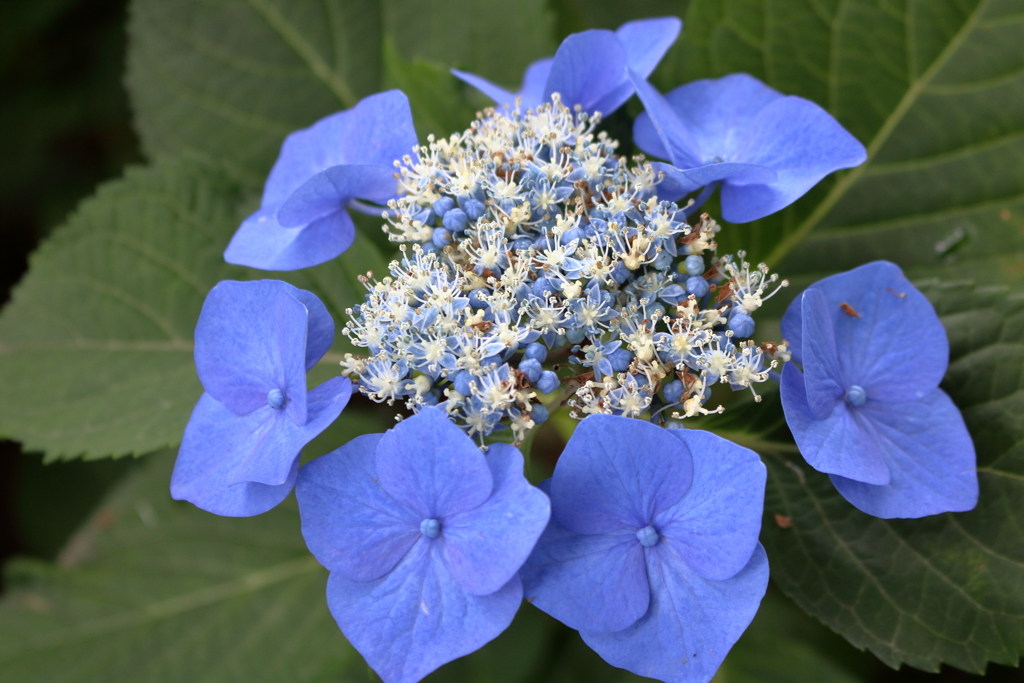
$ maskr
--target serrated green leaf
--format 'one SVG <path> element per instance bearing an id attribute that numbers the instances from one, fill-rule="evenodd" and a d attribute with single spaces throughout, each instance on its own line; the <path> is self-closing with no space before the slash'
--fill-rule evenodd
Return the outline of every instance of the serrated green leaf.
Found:
<path id="1" fill-rule="evenodd" d="M 376 0 L 327 0 L 315 3 L 290 0 L 230 0 L 213 3 L 199 0 L 134 0 L 131 5 L 127 83 L 144 151 L 151 156 L 166 154 L 185 155 L 225 165 L 250 182 L 260 183 L 271 166 L 286 135 L 340 109 L 353 107 L 360 98 L 379 90 L 381 12 Z"/>
<path id="2" fill-rule="evenodd" d="M 471 3 L 452 0 L 383 0 L 384 28 L 402 59 L 410 61 L 420 58 L 439 64 L 476 71 L 500 84 L 518 88 L 524 70 L 533 60 L 554 54 L 553 16 L 544 0 L 520 0 L 511 6 L 502 0 L 475 0 Z M 468 125 L 467 121 L 455 129 L 460 131 Z"/>
<path id="3" fill-rule="evenodd" d="M 869 162 L 826 181 L 800 201 L 780 213 L 749 225 L 730 227 L 720 236 L 729 249 L 742 247 L 790 275 L 835 273 L 874 258 L 887 258 L 909 268 L 943 266 L 954 249 L 956 262 L 949 272 L 1017 280 L 1024 278 L 1024 56 L 1019 43 L 1024 21 L 1023 0 L 910 0 L 898 3 L 869 0 L 826 3 L 784 0 L 693 0 L 688 13 L 681 59 L 666 71 L 665 88 L 693 79 L 746 70 L 786 93 L 804 96 L 821 104 L 868 147 Z"/>
<path id="4" fill-rule="evenodd" d="M 167 488 L 174 454 L 166 453 L 150 458 L 117 487 L 64 549 L 56 566 L 18 559 L 7 567 L 7 591 L 0 605 L 0 679 L 22 683 L 107 683 L 111 681 L 182 683 L 237 681 L 246 683 L 273 682 L 366 681 L 365 663 L 343 638 L 325 606 L 324 588 L 327 574 L 308 553 L 298 532 L 299 520 L 293 497 L 271 512 L 255 518 L 235 519 L 215 516 L 170 499 Z"/>
<path id="5" fill-rule="evenodd" d="M 919 283 L 935 304 L 951 339 L 951 365 L 942 385 L 961 409 L 976 446 L 981 493 L 978 508 L 968 513 L 940 515 L 917 520 L 883 520 L 860 513 L 837 493 L 827 476 L 808 468 L 785 437 L 785 428 L 776 392 L 752 412 L 763 414 L 747 435 L 732 435 L 762 453 L 769 472 L 762 540 L 769 553 L 773 578 L 798 604 L 860 648 L 867 648 L 892 667 L 904 663 L 934 672 L 943 662 L 971 672 L 983 672 L 988 661 L 1016 665 L 1024 651 L 1024 456 L 1024 298 L 999 288 L 978 288 L 971 284 L 948 285 Z M 744 411 L 736 410 L 724 429 L 744 423 Z"/>
<path id="6" fill-rule="evenodd" d="M 48 460 L 81 456 L 89 458 L 146 453 L 178 442 L 193 405 L 201 392 L 192 361 L 193 330 L 207 292 L 220 279 L 280 278 L 318 294 L 340 327 L 345 309 L 358 301 L 363 290 L 354 277 L 368 269 L 382 269 L 384 260 L 363 235 L 340 259 L 293 274 L 267 273 L 225 264 L 221 254 L 240 221 L 236 208 L 238 191 L 233 182 L 197 163 L 166 160 L 148 169 L 130 169 L 123 179 L 107 184 L 33 255 L 28 273 L 0 318 L 0 434 L 23 442 L 26 449 L 45 451 Z M 345 338 L 338 333 L 335 352 L 324 359 L 330 374 L 337 374 L 337 359 Z"/>

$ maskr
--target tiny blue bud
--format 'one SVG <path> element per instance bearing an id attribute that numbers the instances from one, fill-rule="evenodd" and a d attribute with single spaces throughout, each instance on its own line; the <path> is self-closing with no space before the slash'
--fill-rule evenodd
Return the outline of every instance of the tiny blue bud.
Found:
<path id="1" fill-rule="evenodd" d="M 681 398 L 684 391 L 684 386 L 682 381 L 676 379 L 666 384 L 662 389 L 664 400 L 670 404 L 678 403 Z"/>
<path id="2" fill-rule="evenodd" d="M 665 426 L 666 429 L 673 430 L 677 430 L 686 429 L 682 422 L 676 421 L 668 421 Z"/>
<path id="3" fill-rule="evenodd" d="M 611 273 L 612 278 L 619 284 L 623 283 L 630 277 L 630 271 L 619 261 L 613 269 Z"/>
<path id="4" fill-rule="evenodd" d="M 581 240 L 585 235 L 584 231 L 578 227 L 574 227 L 567 230 L 561 235 L 560 242 L 561 245 L 567 245 L 574 240 Z"/>
<path id="5" fill-rule="evenodd" d="M 511 249 L 518 251 L 524 251 L 530 249 L 533 245 L 533 240 L 527 237 L 518 237 L 511 242 Z"/>
<path id="6" fill-rule="evenodd" d="M 642 546 L 647 547 L 651 547 L 657 544 L 660 539 L 656 530 L 651 526 L 646 526 L 636 532 L 636 536 Z"/>
<path id="7" fill-rule="evenodd" d="M 443 228 L 437 228 L 433 230 L 432 241 L 435 246 L 441 248 L 451 243 L 451 237 L 449 232 Z"/>
<path id="8" fill-rule="evenodd" d="M 733 331 L 734 335 L 741 338 L 749 337 L 753 335 L 755 327 L 755 322 L 750 316 L 744 313 L 736 313 L 729 319 L 728 328 Z"/>
<path id="9" fill-rule="evenodd" d="M 535 385 L 535 386 L 542 394 L 549 394 L 556 390 L 560 384 L 560 380 L 555 372 L 548 370 L 544 370 Z"/>
<path id="10" fill-rule="evenodd" d="M 547 358 L 547 348 L 542 344 L 538 342 L 532 342 L 525 347 L 524 358 L 530 358 L 535 359 L 542 364 Z"/>
<path id="11" fill-rule="evenodd" d="M 692 276 L 686 280 L 686 290 L 688 294 L 696 296 L 698 299 L 704 296 L 709 292 L 710 287 L 707 281 L 702 276 Z"/>
<path id="12" fill-rule="evenodd" d="M 702 275 L 705 269 L 704 261 L 702 256 L 694 254 L 687 256 L 684 262 L 684 267 L 687 273 L 692 276 Z"/>
<path id="13" fill-rule="evenodd" d="M 476 220 L 483 216 L 486 211 L 486 207 L 482 202 L 471 198 L 459 203 L 461 207 L 470 220 Z"/>
<path id="14" fill-rule="evenodd" d="M 547 278 L 543 277 L 539 277 L 533 284 L 533 292 L 535 296 L 546 299 L 554 292 L 555 288 Z"/>
<path id="15" fill-rule="evenodd" d="M 443 196 L 433 202 L 432 209 L 437 216 L 442 217 L 454 207 L 455 203 L 452 197 Z"/>
<path id="16" fill-rule="evenodd" d="M 448 230 L 452 232 L 458 232 L 463 230 L 468 226 L 469 219 L 466 213 L 461 209 L 456 208 L 447 212 L 442 219 L 443 226 Z"/>
<path id="17" fill-rule="evenodd" d="M 267 393 L 267 402 L 270 407 L 276 410 L 280 409 L 284 406 L 286 399 L 285 394 L 279 389 L 274 389 Z"/>
<path id="18" fill-rule="evenodd" d="M 482 289 L 471 290 L 469 297 L 470 305 L 475 309 L 483 309 L 489 307 L 489 303 L 486 299 L 486 290 Z"/>
<path id="19" fill-rule="evenodd" d="M 536 403 L 532 405 L 532 409 L 530 416 L 534 423 L 537 425 L 541 424 L 547 420 L 549 416 L 549 411 L 544 405 Z"/>
<path id="20" fill-rule="evenodd" d="M 857 407 L 861 406 L 865 403 L 867 398 L 865 390 L 861 387 L 857 385 L 851 385 L 847 391 L 845 398 L 851 405 Z"/>
<path id="21" fill-rule="evenodd" d="M 543 370 L 540 361 L 532 358 L 524 358 L 519 364 L 518 369 L 525 374 L 531 383 L 536 383 L 539 379 Z"/>
<path id="22" fill-rule="evenodd" d="M 572 344 L 577 344 L 583 341 L 586 336 L 585 330 L 580 327 L 568 329 L 565 334 L 565 339 Z"/>
<path id="23" fill-rule="evenodd" d="M 422 520 L 420 527 L 421 534 L 426 537 L 432 539 L 437 537 L 440 533 L 440 521 L 432 518 Z"/>

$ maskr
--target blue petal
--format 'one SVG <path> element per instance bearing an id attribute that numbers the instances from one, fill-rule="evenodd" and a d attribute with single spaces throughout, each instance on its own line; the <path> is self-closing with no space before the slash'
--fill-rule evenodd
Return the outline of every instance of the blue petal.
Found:
<path id="1" fill-rule="evenodd" d="M 629 528 L 606 534 L 585 535 L 569 531 L 553 518 L 520 573 L 526 597 L 532 604 L 572 628 L 599 631 L 621 630 L 632 624 L 648 610 L 650 594 L 644 561 L 644 550 L 637 539 L 635 529 Z"/>
<path id="2" fill-rule="evenodd" d="M 516 94 L 504 89 L 488 80 L 474 74 L 458 70 L 453 68 L 449 71 L 459 79 L 479 90 L 494 101 L 498 107 L 507 106 L 511 108 L 514 104 Z"/>
<path id="3" fill-rule="evenodd" d="M 608 415 L 590 415 L 579 424 L 559 459 L 551 483 L 552 515 L 560 524 L 577 533 L 598 534 L 630 527 L 635 531 L 650 524 L 655 515 L 677 503 L 691 486 L 692 462 L 687 447 L 666 430 L 644 421 Z"/>
<path id="4" fill-rule="evenodd" d="M 296 189 L 316 173 L 340 164 L 375 164 L 391 166 L 392 162 L 411 152 L 417 141 L 407 98 L 401 91 L 393 90 L 363 98 L 354 108 L 333 114 L 317 122 L 310 127 L 290 134 L 283 143 L 280 155 L 270 173 L 264 189 L 262 207 L 267 208 L 283 203 Z"/>
<path id="5" fill-rule="evenodd" d="M 946 512 L 958 512 L 974 509 L 978 498 L 978 486 L 974 446 L 958 409 L 943 391 L 937 389 L 919 401 L 890 403 L 868 401 L 861 409 L 854 411 L 857 422 L 882 453 L 889 466 L 891 481 L 886 486 L 875 486 L 832 475 L 832 481 L 841 494 L 861 511 L 882 518 L 916 518 Z"/>
<path id="6" fill-rule="evenodd" d="M 625 23 L 616 30 L 615 34 L 625 48 L 628 67 L 645 80 L 653 71 L 677 38 L 682 28 L 682 21 L 675 17 L 662 17 L 637 20 Z"/>
<path id="7" fill-rule="evenodd" d="M 245 220 L 225 250 L 224 258 L 229 263 L 267 270 L 295 270 L 320 264 L 337 257 L 351 245 L 355 236 L 355 227 L 346 210 L 340 209 L 299 228 L 286 228 L 279 223 L 276 217 L 278 206 L 270 206 L 260 209 Z"/>
<path id="8" fill-rule="evenodd" d="M 296 491 L 302 523 L 302 533 L 308 547 L 320 563 L 331 571 L 353 581 L 368 581 L 377 579 L 393 569 L 419 538 L 422 515 L 396 501 L 382 489 L 377 479 L 374 463 L 377 445 L 382 435 L 371 434 L 358 437 L 342 447 L 303 466 L 299 474 Z"/>
<path id="9" fill-rule="evenodd" d="M 802 339 L 807 341 L 804 345 L 803 364 L 804 390 L 807 404 L 814 419 L 819 420 L 823 419 L 832 413 L 837 401 L 842 400 L 848 386 L 843 378 L 838 357 L 832 319 L 826 299 L 822 293 L 812 288 L 805 291 L 801 296 L 802 320 Z"/>
<path id="10" fill-rule="evenodd" d="M 490 496 L 493 488 L 493 478 L 484 456 L 470 438 L 450 421 L 443 410 L 435 408 L 425 408 L 415 415 L 403 421 L 384 434 L 377 448 L 376 469 L 382 486 L 391 496 L 422 513 L 424 517 L 437 519 L 476 508 Z"/>
<path id="11" fill-rule="evenodd" d="M 525 71 L 521 89 L 518 95 L 521 99 L 521 103 L 524 108 L 535 108 L 544 102 L 544 92 L 551 70 L 554 59 L 549 57 L 538 60 L 530 64 Z"/>
<path id="12" fill-rule="evenodd" d="M 845 401 L 837 401 L 833 406 L 830 413 L 822 419 L 818 419 L 808 404 L 802 372 L 791 364 L 787 364 L 783 369 L 781 385 L 781 397 L 787 423 L 803 457 L 813 468 L 821 472 L 840 475 L 872 484 L 881 485 L 890 483 L 890 471 L 883 454 L 854 417 L 854 411 Z"/>
<path id="13" fill-rule="evenodd" d="M 327 588 L 328 605 L 343 633 L 385 683 L 415 683 L 445 663 L 475 651 L 496 637 L 509 626 L 521 603 L 523 589 L 516 576 L 497 592 L 487 596 L 476 596 L 466 593 L 450 574 L 439 544 L 424 538 L 416 543 L 405 558 L 389 573 L 376 581 L 358 582 L 347 579 L 337 572 L 331 574 Z"/>
<path id="14" fill-rule="evenodd" d="M 346 378 L 335 378 L 310 391 L 307 399 L 309 418 L 304 426 L 297 426 L 283 414 L 267 406 L 241 416 L 236 415 L 206 393 L 200 398 L 186 427 L 171 481 L 171 494 L 174 499 L 187 500 L 204 510 L 224 516 L 249 516 L 259 514 L 274 507 L 289 494 L 295 482 L 300 449 L 333 422 L 345 406 L 351 393 L 351 384 Z"/>
<path id="15" fill-rule="evenodd" d="M 319 298 L 310 292 L 295 288 L 289 290 L 290 294 L 303 304 L 307 310 L 307 321 L 305 367 L 307 371 L 316 365 L 333 344 L 334 336 L 334 322 L 326 308 Z"/>
<path id="16" fill-rule="evenodd" d="M 763 511 L 766 469 L 757 454 L 709 432 L 692 429 L 670 431 L 686 444 L 693 459 L 693 484 L 681 501 L 656 517 L 654 526 L 662 538 L 661 543 L 670 544 L 692 569 L 705 579 L 724 580 L 734 576 L 747 565 L 757 545 Z"/>
<path id="17" fill-rule="evenodd" d="M 352 164 L 331 167 L 316 174 L 303 183 L 278 209 L 277 220 L 284 227 L 299 227 L 344 208 L 349 199 L 356 198 L 379 202 L 385 202 L 396 195 L 398 187 L 394 166 Z"/>
<path id="18" fill-rule="evenodd" d="M 658 174 L 663 174 L 663 178 L 657 185 L 656 195 L 661 199 L 669 201 L 674 201 L 701 187 L 701 185 L 688 176 L 685 172 L 665 163 L 659 162 L 653 162 L 652 167 Z"/>
<path id="19" fill-rule="evenodd" d="M 448 516 L 442 520 L 442 537 L 452 575 L 467 592 L 474 595 L 487 595 L 501 588 L 513 577 L 526 560 L 548 522 L 550 506 L 547 496 L 528 482 L 523 475 L 523 455 L 511 445 L 495 444 L 490 446 L 486 458 L 494 483 L 493 494 L 481 505 L 471 510 Z"/>
<path id="20" fill-rule="evenodd" d="M 667 547 L 659 543 L 648 556 L 648 571 L 651 587 L 651 603 L 648 611 L 638 622 L 626 629 L 610 633 L 581 632 L 584 641 L 610 664 L 644 676 L 671 683 L 707 683 L 714 675 L 730 649 L 753 619 L 767 586 L 769 571 L 764 549 L 758 545 L 748 564 L 732 578 L 722 581 L 706 580 L 687 567 L 685 562 Z"/>
<path id="21" fill-rule="evenodd" d="M 831 276 L 813 284 L 812 288 L 824 294 L 834 326 L 837 351 L 845 382 L 863 387 L 869 399 L 892 401 L 915 400 L 927 395 L 939 385 L 948 365 L 948 343 L 945 331 L 931 303 L 906 278 L 897 265 L 884 261 L 876 261 L 846 272 Z M 804 352 L 802 335 L 789 336 L 794 327 L 801 324 L 800 315 L 792 304 L 783 321 L 783 336 L 794 341 L 794 357 L 801 357 Z M 842 307 L 845 302 L 859 317 L 846 313 Z"/>
<path id="22" fill-rule="evenodd" d="M 735 185 L 727 183 L 723 188 L 721 197 L 723 219 L 732 222 L 748 222 L 768 215 L 788 206 L 833 171 L 860 165 L 867 159 L 866 149 L 827 112 L 814 103 L 799 97 L 790 96 L 778 99 L 766 105 L 758 114 L 729 160 L 767 166 L 777 171 L 778 180 L 768 185 Z"/>
<path id="23" fill-rule="evenodd" d="M 291 399 L 288 412 L 300 424 L 305 421 L 305 362 L 308 315 L 305 306 L 292 296 L 293 287 L 280 281 L 264 280 L 247 282 L 225 281 L 218 283 L 207 295 L 195 331 L 195 360 L 197 372 L 206 391 L 236 414 L 244 414 L 267 404 L 267 394 L 274 389 L 282 390 Z"/>
<path id="24" fill-rule="evenodd" d="M 544 101 L 549 101 L 552 94 L 556 92 L 561 95 L 562 103 L 571 109 L 578 104 L 586 112 L 594 112 L 597 104 L 622 82 L 627 65 L 625 48 L 612 31 L 593 29 L 568 36 L 556 51 L 544 92 Z M 612 111 L 601 111 L 607 115 Z"/>
<path id="25" fill-rule="evenodd" d="M 655 88 L 637 74 L 631 71 L 628 75 L 636 90 L 638 96 L 645 107 L 647 119 L 660 145 L 660 149 L 655 149 L 651 142 L 652 137 L 649 130 L 640 130 L 639 118 L 635 128 L 636 142 L 641 149 L 656 156 L 669 159 L 676 168 L 683 169 L 701 167 L 706 162 L 691 135 L 669 103 Z"/>
<path id="26" fill-rule="evenodd" d="M 727 181 L 731 183 L 773 183 L 777 178 L 776 172 L 767 166 L 732 162 L 722 162 L 705 165 L 695 168 L 688 168 L 683 172 L 698 186 L 704 186 L 717 181 Z"/>
<path id="27" fill-rule="evenodd" d="M 698 166 L 718 158 L 725 161 L 741 161 L 733 154 L 757 114 L 769 103 L 784 96 L 757 79 L 741 72 L 716 79 L 703 79 L 678 87 L 664 96 L 668 107 L 678 118 L 693 144 Z M 663 158 L 668 158 L 652 149 L 648 149 L 649 141 L 657 136 L 651 116 L 642 113 L 636 120 L 634 134 L 638 147 L 648 153 Z"/>

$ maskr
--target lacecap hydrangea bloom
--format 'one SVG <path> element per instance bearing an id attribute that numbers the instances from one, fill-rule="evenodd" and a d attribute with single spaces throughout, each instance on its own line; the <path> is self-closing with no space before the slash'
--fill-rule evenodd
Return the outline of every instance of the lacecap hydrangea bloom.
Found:
<path id="1" fill-rule="evenodd" d="M 860 510 L 882 518 L 915 518 L 938 513 L 973 509 L 978 497 L 975 451 L 960 412 L 939 385 L 948 365 L 949 349 L 945 331 L 929 301 L 906 278 L 896 265 L 881 260 L 816 282 L 791 304 L 782 321 L 782 333 L 791 343 L 792 357 L 803 369 L 788 363 L 783 372 L 781 391 L 786 418 L 802 455 L 815 470 L 828 473 L 839 492 Z"/>
<path id="2" fill-rule="evenodd" d="M 348 639 L 386 683 L 414 683 L 442 664 L 480 648 L 507 628 L 522 603 L 523 589 L 517 573 L 549 520 L 550 509 L 547 497 L 523 478 L 523 457 L 512 445 L 492 444 L 486 455 L 437 408 L 428 408 L 383 434 L 364 435 L 301 468 L 297 490 L 304 538 L 313 554 L 331 572 L 327 590 L 329 608 Z"/>
<path id="3" fill-rule="evenodd" d="M 337 376 L 307 392 L 306 374 L 325 354 L 334 340 L 334 324 L 324 305 L 315 295 L 280 281 L 265 280 L 248 282 L 222 281 L 212 289 L 204 303 L 195 332 L 195 364 L 204 391 L 187 424 L 172 477 L 171 494 L 175 499 L 186 500 L 205 510 L 224 516 L 248 516 L 262 513 L 276 506 L 290 493 L 296 480 L 300 449 L 336 419 L 347 403 L 352 390 L 349 380 Z"/>
<path id="4" fill-rule="evenodd" d="M 638 417 L 645 413 L 658 422 L 709 413 L 703 406 L 715 382 L 753 391 L 786 348 L 753 343 L 754 312 L 786 282 L 744 261 L 744 254 L 715 256 L 718 225 L 705 214 L 690 224 L 682 207 L 657 198 L 661 176 L 648 165 L 615 155 L 617 142 L 593 130 L 600 117 L 570 111 L 556 97 L 535 109 L 487 110 L 466 132 L 430 142 L 399 163 L 401 197 L 389 203 L 385 229 L 392 240 L 403 243 L 401 258 L 391 263 L 389 276 L 368 283 L 366 301 L 352 309 L 344 333 L 367 354 L 347 357 L 343 365 L 363 393 L 379 403 L 401 401 L 412 411 L 439 404 L 455 422 L 482 439 L 497 429 L 511 428 L 517 441 L 548 415 L 538 396 L 564 390 L 577 417 L 600 413 Z M 578 373 L 560 376 L 543 365 L 550 355 Z"/>
<path id="5" fill-rule="evenodd" d="M 524 596 L 572 627 L 609 663 L 672 683 L 707 682 L 754 615 L 767 582 L 767 561 L 758 541 L 766 472 L 755 454 L 707 432 L 681 428 L 684 420 L 722 409 L 705 407 L 716 383 L 752 393 L 789 354 L 787 344 L 753 342 L 756 311 L 787 282 L 737 253 L 718 254 L 719 224 L 696 209 L 720 183 L 727 218 L 746 221 L 785 207 L 830 171 L 859 163 L 863 150 L 830 116 L 740 76 L 661 97 L 645 80 L 675 39 L 682 23 L 658 18 L 570 36 L 553 58 L 530 65 L 519 98 L 471 74 L 458 74 L 501 103 L 480 113 L 467 130 L 417 146 L 405 95 L 383 92 L 288 137 L 266 185 L 261 208 L 244 222 L 225 253 L 230 262 L 271 269 L 294 269 L 322 263 L 345 251 L 355 236 L 348 210 L 378 212 L 399 252 L 385 273 L 365 276 L 365 298 L 349 310 L 344 334 L 361 351 L 342 360 L 343 377 L 306 392 L 305 373 L 332 344 L 333 324 L 317 298 L 283 283 L 221 283 L 211 294 L 197 330 L 196 362 L 206 391 L 189 424 L 172 484 L 174 493 L 218 514 L 257 514 L 282 500 L 296 481 L 304 537 L 315 556 L 329 571 L 328 604 L 343 632 L 387 683 L 414 683 L 445 663 L 481 647 L 508 627 Z M 296 472 L 299 450 L 339 414 L 353 386 L 373 401 L 400 405 L 412 413 L 386 434 L 363 435 Z M 528 485 L 518 449 L 534 427 L 563 405 L 580 423 L 543 490 Z M 618 143 L 596 127 L 638 89 L 651 121 L 637 123 L 637 142 L 672 165 L 618 155 Z M 820 411 L 818 394 L 787 368 L 785 382 L 797 377 L 807 404 Z M 808 373 L 808 333 L 796 337 Z"/>
<path id="6" fill-rule="evenodd" d="M 632 96 L 634 88 L 627 74 L 629 69 L 646 79 L 676 39 L 682 27 L 682 22 L 673 16 L 628 22 L 615 31 L 596 29 L 570 35 L 561 44 L 553 58 L 545 58 L 532 63 L 525 72 L 521 89 L 516 93 L 512 93 L 479 76 L 452 69 L 452 73 L 493 99 L 498 106 L 513 107 L 518 103 L 524 109 L 537 107 L 550 101 L 553 94 L 558 93 L 563 104 L 573 109 L 577 106 L 587 113 L 599 112 L 606 116 L 614 112 Z"/>
<path id="7" fill-rule="evenodd" d="M 670 683 L 705 683 L 713 677 L 725 656 L 753 618 L 768 584 L 768 562 L 758 539 L 762 514 L 766 469 L 756 454 L 708 432 L 688 429 L 665 430 L 643 421 L 595 414 L 580 423 L 557 463 L 553 477 L 542 485 L 551 497 L 552 520 L 521 573 L 527 598 L 532 604 L 580 632 L 585 642 L 612 665 Z"/>
<path id="8" fill-rule="evenodd" d="M 676 189 L 670 200 L 704 186 L 710 192 L 720 183 L 722 218 L 737 223 L 752 221 L 785 208 L 834 171 L 861 165 L 867 158 L 866 148 L 819 105 L 800 97 L 783 95 L 748 74 L 733 74 L 717 79 L 701 80 L 679 87 L 662 97 L 639 73 L 630 74 L 646 110 L 635 120 L 634 141 L 641 150 L 656 157 L 669 160 L 672 164 L 654 163 L 656 171 L 666 174 Z"/>

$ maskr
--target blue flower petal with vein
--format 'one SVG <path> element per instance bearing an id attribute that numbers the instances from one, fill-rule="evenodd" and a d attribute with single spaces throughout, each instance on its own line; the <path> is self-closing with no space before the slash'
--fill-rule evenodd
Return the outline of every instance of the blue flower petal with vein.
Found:
<path id="1" fill-rule="evenodd" d="M 891 262 L 877 261 L 815 283 L 791 304 L 782 321 L 782 332 L 790 342 L 793 359 L 802 365 L 802 371 L 790 362 L 783 370 L 781 392 L 787 422 L 804 457 L 813 468 L 829 474 L 838 491 L 860 510 L 881 518 L 916 518 L 939 513 L 973 509 L 978 497 L 975 450 L 959 410 L 938 386 L 947 368 L 949 352 L 947 337 L 932 305 Z"/>
<path id="2" fill-rule="evenodd" d="M 579 632 L 586 643 L 611 664 L 644 676 L 672 683 L 705 683 L 711 680 L 725 656 L 753 618 L 768 585 L 767 557 L 758 541 L 767 471 L 756 454 L 708 432 L 687 429 L 665 430 L 646 422 L 596 414 L 581 421 L 558 461 L 553 477 L 542 485 L 550 494 L 552 509 L 550 524 L 520 574 L 528 601 Z"/>
<path id="3" fill-rule="evenodd" d="M 638 72 L 630 75 L 646 110 L 634 123 L 634 141 L 641 150 L 658 158 L 670 160 L 671 164 L 655 163 L 655 169 L 666 174 L 676 187 L 675 199 L 704 186 L 720 182 L 722 215 L 726 221 L 738 223 L 756 220 L 787 207 L 833 171 L 858 166 L 866 160 L 866 148 L 819 105 L 797 96 L 785 96 L 745 73 L 733 74 L 717 79 L 700 80 L 681 86 L 662 97 Z"/>
<path id="4" fill-rule="evenodd" d="M 307 392 L 306 374 L 330 348 L 334 338 L 334 323 L 321 301 L 310 293 L 279 281 L 268 280 L 249 282 L 223 281 L 213 288 L 205 300 L 195 332 L 195 363 L 204 391 L 186 427 L 171 481 L 171 494 L 175 499 L 186 500 L 209 512 L 226 516 L 252 516 L 273 508 L 289 494 L 296 479 L 300 449 L 333 422 L 345 407 L 351 394 L 351 382 L 338 376 Z"/>
<path id="5" fill-rule="evenodd" d="M 523 109 L 534 108 L 551 100 L 552 94 L 558 93 L 563 103 L 571 109 L 579 105 L 583 111 L 592 114 L 598 112 L 607 116 L 616 110 L 632 96 L 634 88 L 627 75 L 628 68 L 645 78 L 652 72 L 676 39 L 682 27 L 682 22 L 674 16 L 628 22 L 615 31 L 594 29 L 568 36 L 559 47 L 554 57 L 538 60 L 527 68 L 520 91 L 512 93 L 479 76 L 452 69 L 452 73 L 493 99 L 500 106 L 514 107 L 517 97 Z"/>
<path id="6" fill-rule="evenodd" d="M 266 182 L 260 208 L 243 222 L 225 251 L 225 259 L 230 263 L 268 270 L 293 270 L 320 264 L 336 257 L 350 246 L 355 236 L 355 227 L 346 209 L 353 208 L 378 215 L 381 209 L 360 204 L 359 200 L 382 203 L 397 195 L 393 163 L 412 151 L 417 142 L 407 98 L 401 91 L 393 90 L 367 97 L 351 109 L 333 114 L 287 137 Z"/>
<path id="7" fill-rule="evenodd" d="M 507 629 L 522 602 L 522 586 L 517 574 L 546 525 L 551 511 L 547 497 L 523 478 L 523 457 L 513 446 L 494 444 L 485 455 L 437 408 L 427 408 L 384 434 L 365 435 L 302 467 L 296 489 L 304 538 L 315 557 L 331 572 L 327 590 L 329 608 L 345 635 L 385 683 L 415 683 L 440 666 L 481 647 Z"/>

